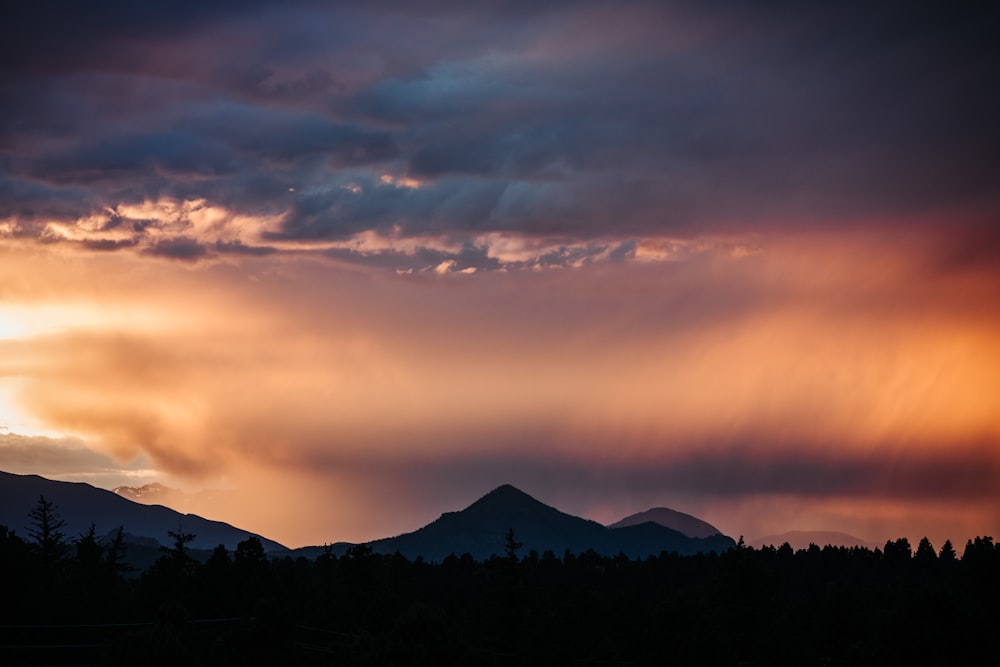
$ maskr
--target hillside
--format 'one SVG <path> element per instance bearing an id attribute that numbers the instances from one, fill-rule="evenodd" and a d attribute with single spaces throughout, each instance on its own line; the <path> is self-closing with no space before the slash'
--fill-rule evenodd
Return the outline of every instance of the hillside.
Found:
<path id="1" fill-rule="evenodd" d="M 721 551 L 735 544 L 730 538 L 720 535 L 705 539 L 692 538 L 672 529 L 650 523 L 619 528 L 608 528 L 596 522 L 564 513 L 539 501 L 510 485 L 503 485 L 487 494 L 462 511 L 445 513 L 437 520 L 411 533 L 369 543 L 376 552 L 391 553 L 397 551 L 410 558 L 420 555 L 429 560 L 439 561 L 450 554 L 468 553 L 478 560 L 503 553 L 505 535 L 510 528 L 514 530 L 516 540 L 522 544 L 522 556 L 533 550 L 541 554 L 548 550 L 559 556 L 567 550 L 578 553 L 591 549 L 601 554 L 614 555 L 622 552 L 631 557 L 646 556 L 664 551 L 675 551 L 686 554 L 712 550 Z"/>
<path id="2" fill-rule="evenodd" d="M 126 532 L 136 537 L 151 538 L 162 544 L 170 543 L 167 532 L 180 530 L 196 535 L 190 546 L 194 549 L 211 549 L 220 544 L 233 551 L 238 543 L 255 534 L 223 522 L 209 520 L 193 514 L 183 514 L 163 506 L 135 503 L 111 492 L 83 483 L 73 483 L 50 480 L 36 475 L 17 475 L 0 471 L 0 524 L 7 526 L 23 536 L 27 535 L 30 522 L 29 514 L 42 495 L 57 506 L 59 513 L 67 525 L 61 530 L 69 539 L 85 533 L 93 522 L 97 534 L 102 536 L 123 527 Z M 288 551 L 286 547 L 274 541 L 257 535 L 268 552 Z"/>
<path id="3" fill-rule="evenodd" d="M 614 529 L 637 525 L 648 522 L 652 522 L 677 531 L 689 537 L 706 538 L 723 534 L 718 528 L 694 516 L 664 507 L 659 507 L 628 516 L 608 527 Z"/>

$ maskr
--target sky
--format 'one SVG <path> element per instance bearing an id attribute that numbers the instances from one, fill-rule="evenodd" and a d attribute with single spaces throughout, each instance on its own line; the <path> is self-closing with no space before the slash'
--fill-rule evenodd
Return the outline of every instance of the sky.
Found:
<path id="1" fill-rule="evenodd" d="M 1000 533 L 1000 90 L 996 83 L 1000 11 L 994 3 L 592 2 L 405 2 L 38 0 L 13 4 L 0 28 L 0 470 L 111 487 L 160 482 L 183 492 L 174 504 L 296 546 L 372 539 L 411 531 L 507 482 L 564 511 L 607 523 L 657 505 L 687 512 L 749 539 L 790 530 L 839 530 L 870 541 L 929 536 L 934 544 Z"/>

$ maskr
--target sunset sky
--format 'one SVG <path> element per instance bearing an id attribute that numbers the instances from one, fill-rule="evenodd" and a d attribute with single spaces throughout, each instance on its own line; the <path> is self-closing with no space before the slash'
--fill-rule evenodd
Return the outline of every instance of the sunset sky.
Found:
<path id="1" fill-rule="evenodd" d="M 6 8 L 0 35 L 0 470 L 113 487 L 157 481 L 187 492 L 181 508 L 256 531 L 290 546 L 373 539 L 412 530 L 508 482 L 561 510 L 607 523 L 657 505 L 688 512 L 747 539 L 788 530 L 840 530 L 868 540 L 1000 536 L 1000 123 L 1000 11 L 995 3 L 481 2 L 35 1 Z"/>

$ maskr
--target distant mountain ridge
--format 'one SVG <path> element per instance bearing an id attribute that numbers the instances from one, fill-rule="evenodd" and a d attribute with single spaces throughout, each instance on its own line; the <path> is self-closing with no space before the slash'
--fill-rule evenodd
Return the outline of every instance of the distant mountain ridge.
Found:
<path id="1" fill-rule="evenodd" d="M 137 502 L 149 503 L 159 498 L 168 497 L 176 492 L 176 490 L 156 482 L 137 487 L 129 486 L 119 486 L 113 489 L 112 492 L 129 500 Z"/>
<path id="2" fill-rule="evenodd" d="M 561 557 L 566 551 L 578 554 L 588 550 L 611 556 L 621 553 L 633 558 L 668 552 L 687 554 L 728 550 L 736 542 L 695 517 L 663 508 L 631 516 L 610 527 L 562 512 L 509 485 L 501 485 L 462 510 L 442 514 L 440 518 L 412 532 L 367 543 L 376 553 L 399 553 L 411 559 L 418 557 L 433 561 L 467 553 L 479 560 L 503 554 L 505 534 L 513 528 L 521 557 L 533 550 L 542 555 L 547 550 Z M 158 551 L 148 540 L 163 544 L 171 542 L 166 532 L 180 529 L 195 536 L 191 549 L 207 551 L 220 544 L 231 550 L 250 536 L 256 536 L 270 555 L 288 554 L 314 557 L 325 551 L 326 547 L 306 547 L 292 551 L 277 542 L 221 522 L 208 520 L 193 514 L 184 514 L 160 505 L 148 505 L 129 500 L 122 495 L 135 495 L 148 502 L 167 487 L 154 486 L 120 489 L 115 493 L 84 484 L 55 481 L 32 475 L 18 475 L 0 472 L 0 523 L 26 536 L 30 525 L 29 513 L 41 494 L 54 503 L 67 524 L 63 531 L 69 541 L 85 532 L 94 524 L 98 535 L 107 535 L 122 526 L 137 549 L 146 550 L 147 565 Z M 711 534 L 693 537 L 657 521 L 641 521 L 648 515 L 692 531 Z M 329 548 L 337 556 L 354 544 L 340 541 Z"/>
<path id="3" fill-rule="evenodd" d="M 607 527 L 614 529 L 637 525 L 648 522 L 652 522 L 665 527 L 673 529 L 689 537 L 705 538 L 724 534 L 718 528 L 694 516 L 664 507 L 657 507 L 646 511 L 631 515 Z"/>
<path id="4" fill-rule="evenodd" d="M 634 558 L 674 551 L 684 554 L 725 550 L 736 544 L 732 539 L 720 534 L 702 538 L 690 537 L 674 529 L 651 522 L 613 528 L 604 526 L 596 522 L 564 513 L 539 501 L 511 485 L 501 485 L 461 511 L 445 513 L 437 520 L 413 532 L 368 543 L 377 553 L 393 553 L 397 551 L 408 558 L 419 556 L 436 562 L 452 554 L 459 555 L 467 553 L 480 560 L 503 554 L 505 534 L 513 528 L 516 541 L 522 544 L 521 556 L 533 550 L 540 554 L 548 550 L 561 557 L 566 550 L 577 554 L 590 549 L 605 555 L 625 554 Z"/>
<path id="5" fill-rule="evenodd" d="M 822 547 L 827 545 L 848 547 L 857 546 L 871 548 L 880 547 L 881 545 L 842 532 L 832 531 L 813 531 L 795 530 L 779 534 L 757 538 L 750 542 L 749 546 L 757 549 L 769 545 L 777 547 L 787 542 L 794 550 L 806 549 L 812 544 Z"/>
<path id="6" fill-rule="evenodd" d="M 62 518 L 67 524 L 63 531 L 68 540 L 86 532 L 93 522 L 98 535 L 105 535 L 122 526 L 126 532 L 139 537 L 151 538 L 162 544 L 170 543 L 167 532 L 181 529 L 196 536 L 189 546 L 194 549 L 211 549 L 220 544 L 233 551 L 238 543 L 252 536 L 258 537 L 267 552 L 288 552 L 287 547 L 267 538 L 220 521 L 212 521 L 193 514 L 184 514 L 160 505 L 145 505 L 134 502 L 109 491 L 86 484 L 51 480 L 35 475 L 22 475 L 0 472 L 0 522 L 25 537 L 30 523 L 29 514 L 41 495 L 56 505 Z"/>

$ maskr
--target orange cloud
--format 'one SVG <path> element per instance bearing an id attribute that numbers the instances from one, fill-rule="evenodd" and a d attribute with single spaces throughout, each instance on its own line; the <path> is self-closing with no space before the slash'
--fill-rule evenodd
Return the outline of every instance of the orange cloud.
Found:
<path id="1" fill-rule="evenodd" d="M 991 481 L 1000 460 L 1000 429 L 993 400 L 1000 384 L 1000 284 L 989 264 L 957 267 L 938 259 L 935 236 L 901 240 L 872 231 L 840 236 L 759 237 L 751 254 L 729 252 L 744 242 L 710 243 L 674 262 L 593 264 L 574 271 L 493 273 L 461 277 L 401 276 L 306 258 L 253 258 L 192 269 L 118 254 L 81 257 L 57 248 L 30 259 L 16 255 L 0 271 L 0 312 L 16 303 L 58 321 L 59 304 L 71 304 L 62 327 L 26 331 L 0 343 L 0 382 L 17 377 L 16 406 L 51 430 L 74 435 L 124 461 L 145 454 L 156 468 L 200 485 L 233 487 L 231 515 L 287 543 L 370 537 L 414 527 L 374 507 L 387 489 L 429 499 L 424 479 L 464 470 L 488 488 L 490 469 L 530 477 L 541 465 L 550 479 L 572 474 L 617 488 L 620 496 L 649 499 L 672 490 L 640 475 L 642 470 L 729 470 L 738 460 L 751 478 L 744 486 L 706 472 L 701 497 L 696 483 L 682 492 L 700 507 L 795 497 L 833 529 L 836 502 L 918 507 L 912 487 L 928 469 L 921 461 L 963 460 L 930 494 L 997 526 L 975 506 L 977 499 L 960 488 L 978 464 Z M 283 493 L 282 509 L 315 512 L 298 527 L 265 514 L 262 496 L 238 491 L 251 486 Z M 829 499 L 814 497 L 792 479 L 826 467 Z M 407 521 L 453 507 L 416 504 Z M 856 485 L 845 482 L 869 460 L 872 473 Z"/>

